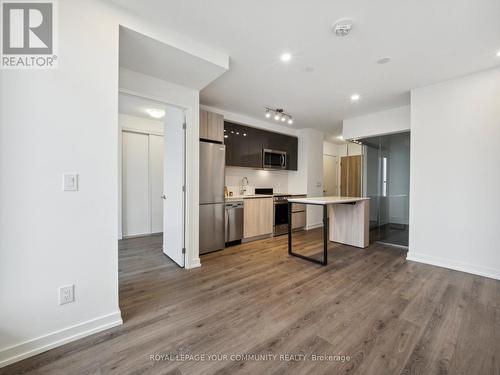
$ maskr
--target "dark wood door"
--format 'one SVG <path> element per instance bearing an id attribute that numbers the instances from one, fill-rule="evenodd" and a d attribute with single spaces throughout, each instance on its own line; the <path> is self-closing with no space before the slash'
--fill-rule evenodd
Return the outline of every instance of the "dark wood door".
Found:
<path id="1" fill-rule="evenodd" d="M 361 155 L 356 155 L 354 156 L 349 156 L 341 157 L 341 196 L 357 197 L 361 197 Z"/>

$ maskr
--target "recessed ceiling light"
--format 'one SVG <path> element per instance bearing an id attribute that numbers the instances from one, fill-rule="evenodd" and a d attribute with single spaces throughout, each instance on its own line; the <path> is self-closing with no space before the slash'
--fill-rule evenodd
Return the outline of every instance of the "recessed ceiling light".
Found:
<path id="1" fill-rule="evenodd" d="M 496 55 L 498 57 L 500 57 L 500 50 L 499 50 Z"/>
<path id="2" fill-rule="evenodd" d="M 344 141 L 344 139 L 342 135 L 340 135 L 335 138 L 342 141 Z"/>
<path id="3" fill-rule="evenodd" d="M 224 134 L 224 138 L 228 138 L 228 137 L 227 133 L 225 136 Z"/>
<path id="4" fill-rule="evenodd" d="M 360 99 L 360 95 L 356 93 L 354 94 L 352 94 L 350 98 L 352 102 L 353 101 L 358 101 Z"/>
<path id="5" fill-rule="evenodd" d="M 280 61 L 286 62 L 290 61 L 292 57 L 290 53 L 283 53 L 280 58 L 282 60 Z"/>
<path id="6" fill-rule="evenodd" d="M 147 109 L 146 112 L 152 117 L 156 119 L 160 119 L 164 117 L 165 115 L 165 110 L 159 109 Z"/>
<path id="7" fill-rule="evenodd" d="M 389 57 L 383 57 L 377 60 L 377 64 L 381 64 L 381 65 L 389 63 L 391 60 L 391 58 Z"/>

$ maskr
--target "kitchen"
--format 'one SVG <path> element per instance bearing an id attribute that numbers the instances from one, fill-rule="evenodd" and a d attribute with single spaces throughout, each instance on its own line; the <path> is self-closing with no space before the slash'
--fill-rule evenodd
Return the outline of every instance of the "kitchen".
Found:
<path id="1" fill-rule="evenodd" d="M 201 109 L 200 114 L 200 255 L 219 250 L 231 245 L 288 234 L 288 199 L 305 197 L 306 193 L 288 190 L 288 176 L 298 170 L 298 141 L 297 137 L 266 130 L 226 120 L 222 115 Z M 293 230 L 300 230 L 306 228 L 307 214 L 305 206 L 301 204 L 293 204 Z"/>

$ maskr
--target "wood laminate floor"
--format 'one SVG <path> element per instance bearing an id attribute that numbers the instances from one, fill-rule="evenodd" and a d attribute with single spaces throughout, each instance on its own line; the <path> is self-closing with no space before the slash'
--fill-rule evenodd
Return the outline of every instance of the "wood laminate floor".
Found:
<path id="1" fill-rule="evenodd" d="M 330 244 L 328 266 L 324 267 L 288 256 L 286 236 L 246 244 L 203 256 L 201 269 L 181 270 L 161 253 L 161 236 L 125 240 L 120 243 L 120 302 L 124 325 L 71 343 L 2 369 L 0 373 L 61 374 L 389 374 L 500 374 L 500 282 L 490 279 L 417 263 L 405 261 L 405 251 L 374 244 L 364 250 L 336 244 Z M 295 244 L 309 255 L 321 251 L 321 230 L 295 233 Z M 263 355 L 245 361 L 243 355 Z M 177 361 L 167 360 L 166 355 L 177 356 Z M 207 355 L 221 355 L 218 361 Z"/>

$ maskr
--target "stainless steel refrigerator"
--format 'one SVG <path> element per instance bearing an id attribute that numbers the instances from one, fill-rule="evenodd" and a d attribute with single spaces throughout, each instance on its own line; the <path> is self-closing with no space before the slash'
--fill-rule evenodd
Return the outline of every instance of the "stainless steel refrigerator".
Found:
<path id="1" fill-rule="evenodd" d="M 225 214 L 224 186 L 225 184 L 225 146 L 220 144 L 211 143 L 202 141 L 200 144 L 200 161 L 199 165 L 200 171 L 200 200 L 199 223 L 199 244 L 200 254 L 206 253 L 224 248 L 225 242 L 224 220 Z"/>

